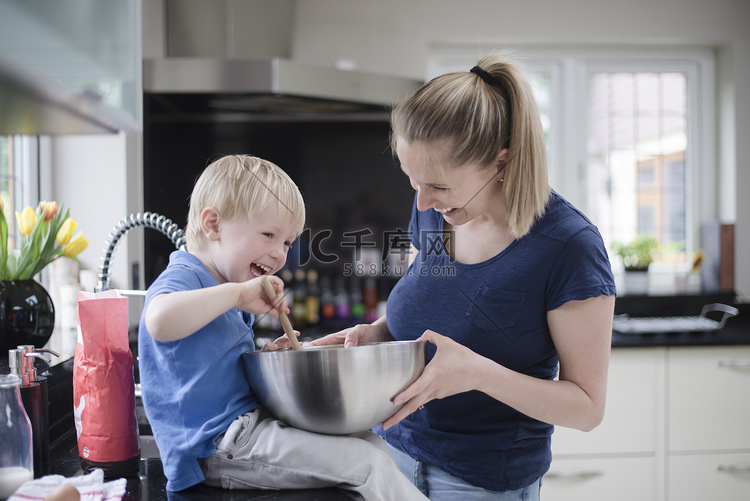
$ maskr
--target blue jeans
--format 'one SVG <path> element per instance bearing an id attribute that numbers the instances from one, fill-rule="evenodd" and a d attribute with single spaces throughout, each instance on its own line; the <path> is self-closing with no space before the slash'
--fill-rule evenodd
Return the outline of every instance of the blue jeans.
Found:
<path id="1" fill-rule="evenodd" d="M 517 490 L 501 492 L 487 490 L 468 483 L 463 480 L 448 473 L 436 466 L 413 459 L 405 452 L 388 444 L 399 467 L 406 477 L 410 480 L 432 501 L 454 501 L 458 499 L 462 501 L 539 501 L 542 482 L 541 477 L 528 486 Z"/>

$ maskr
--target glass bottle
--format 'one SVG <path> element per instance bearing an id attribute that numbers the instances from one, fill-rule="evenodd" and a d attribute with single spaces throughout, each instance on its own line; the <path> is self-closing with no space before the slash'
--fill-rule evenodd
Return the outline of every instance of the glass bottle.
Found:
<path id="1" fill-rule="evenodd" d="M 336 318 L 336 307 L 333 294 L 331 287 L 331 280 L 329 276 L 323 276 L 321 279 L 321 283 L 320 287 L 321 291 L 320 296 L 320 323 L 325 328 L 330 327 L 332 323 Z"/>
<path id="2" fill-rule="evenodd" d="M 340 323 L 348 323 L 350 320 L 350 301 L 349 294 L 346 288 L 343 277 L 337 277 L 336 282 L 336 291 L 334 297 L 334 302 L 336 309 L 336 320 Z"/>
<path id="3" fill-rule="evenodd" d="M 21 401 L 20 390 L 21 380 L 18 376 L 11 374 L 0 375 L 0 452 L 0 500 L 8 498 L 25 482 L 33 479 L 33 450 L 31 424 L 28 416 Z"/>
<path id="4" fill-rule="evenodd" d="M 306 325 L 307 307 L 305 302 L 307 294 L 306 279 L 305 270 L 298 268 L 294 271 L 293 292 L 293 302 L 290 306 L 293 324 L 298 330 Z"/>
<path id="5" fill-rule="evenodd" d="M 307 281 L 307 294 L 305 299 L 306 311 L 306 322 L 308 326 L 317 326 L 320 320 L 320 288 L 318 284 L 318 274 L 315 269 L 308 270 L 306 275 Z"/>
<path id="6" fill-rule="evenodd" d="M 360 286 L 360 281 L 359 277 L 354 276 L 352 280 L 350 298 L 350 316 L 351 322 L 355 324 L 363 322 L 365 317 L 365 307 L 363 303 L 363 298 Z"/>

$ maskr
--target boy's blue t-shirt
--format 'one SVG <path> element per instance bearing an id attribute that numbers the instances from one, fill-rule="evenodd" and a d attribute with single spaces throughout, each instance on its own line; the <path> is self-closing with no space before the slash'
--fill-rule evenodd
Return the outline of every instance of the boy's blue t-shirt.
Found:
<path id="1" fill-rule="evenodd" d="M 241 353 L 255 350 L 252 327 L 254 316 L 238 309 L 233 309 L 221 315 L 205 327 L 183 339 L 170 342 L 155 341 L 146 329 L 143 315 L 140 322 L 138 346 L 139 366 L 143 403 L 161 455 L 168 491 L 180 491 L 203 481 L 204 476 L 197 459 L 211 456 L 215 450 L 214 441 L 227 430 L 231 422 L 239 416 L 260 406 L 247 381 L 241 363 Z M 151 299 L 159 294 L 210 287 L 219 284 L 198 258 L 188 252 L 176 251 L 171 255 L 168 267 L 148 289 L 144 314 Z"/>
<path id="2" fill-rule="evenodd" d="M 443 246 L 443 216 L 433 210 L 417 211 L 415 202 L 409 229 L 410 239 L 420 252 L 389 296 L 386 315 L 390 332 L 396 340 L 415 339 L 428 329 L 451 338 L 479 354 L 515 371 L 542 379 L 555 379 L 558 359 L 547 324 L 546 313 L 567 302 L 616 293 L 608 255 L 598 230 L 586 217 L 553 191 L 544 214 L 533 226 L 530 233 L 512 243 L 497 255 L 481 263 L 463 264 L 452 259 Z M 550 443 L 553 426 L 528 417 L 479 391 L 471 391 L 430 402 L 394 427 L 378 433 L 416 459 L 432 464 L 472 484 L 494 491 L 515 490 L 526 486 L 547 472 L 551 461 Z M 435 348 L 428 345 L 430 358 Z"/>

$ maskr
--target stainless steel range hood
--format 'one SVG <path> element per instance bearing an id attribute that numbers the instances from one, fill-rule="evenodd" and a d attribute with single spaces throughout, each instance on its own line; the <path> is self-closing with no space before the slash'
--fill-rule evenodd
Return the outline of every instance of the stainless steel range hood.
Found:
<path id="1" fill-rule="evenodd" d="M 240 119 L 244 120 L 277 118 L 294 119 L 320 119 L 371 116 L 382 120 L 388 108 L 423 84 L 418 80 L 304 64 L 281 58 L 249 60 L 202 58 L 165 58 L 145 60 L 143 68 L 143 90 L 145 95 L 153 97 L 160 105 L 161 113 L 190 118 L 199 116 L 203 119 Z"/>

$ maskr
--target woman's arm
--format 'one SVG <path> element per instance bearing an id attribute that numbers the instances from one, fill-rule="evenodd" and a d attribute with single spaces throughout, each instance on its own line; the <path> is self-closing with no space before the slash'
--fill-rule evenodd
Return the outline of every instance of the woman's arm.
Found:
<path id="1" fill-rule="evenodd" d="M 601 422 L 604 412 L 614 301 L 614 296 L 602 296 L 581 301 L 571 301 L 548 313 L 548 322 L 553 340 L 559 356 L 560 366 L 559 380 L 552 381 L 535 378 L 508 369 L 435 332 L 426 331 L 422 337 L 437 346 L 436 354 L 417 381 L 393 399 L 395 404 L 405 403 L 401 410 L 384 422 L 384 429 L 392 426 L 428 401 L 472 390 L 479 390 L 494 398 L 535 419 L 552 424 L 588 431 L 594 428 Z"/>
<path id="2" fill-rule="evenodd" d="M 589 431 L 600 424 L 604 415 L 615 300 L 615 296 L 601 296 L 581 301 L 571 301 L 548 313 L 548 322 L 559 359 L 560 366 L 558 384 L 566 387 L 564 398 L 560 398 L 559 405 L 549 406 L 544 413 L 549 414 L 556 424 L 563 426 Z"/>

